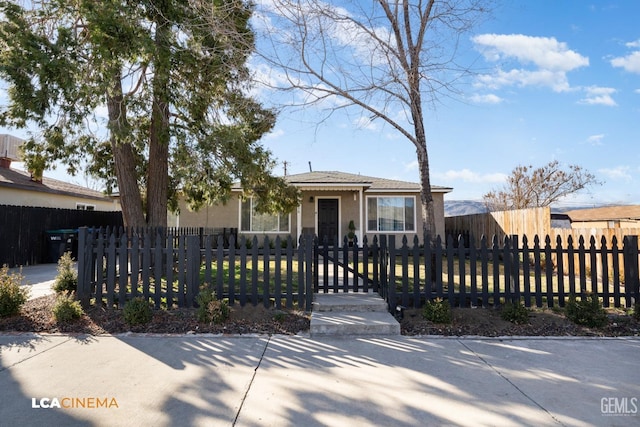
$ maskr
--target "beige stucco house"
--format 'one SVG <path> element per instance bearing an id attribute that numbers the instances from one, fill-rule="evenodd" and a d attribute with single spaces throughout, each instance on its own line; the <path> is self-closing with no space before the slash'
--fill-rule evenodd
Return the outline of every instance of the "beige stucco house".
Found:
<path id="1" fill-rule="evenodd" d="M 26 206 L 70 209 L 79 209 L 103 211 L 121 211 L 120 202 L 115 198 L 107 197 L 100 192 L 76 185 L 45 177 L 39 181 L 33 180 L 30 173 L 11 168 L 10 163 L 7 159 L 0 159 L 0 205 Z"/>
<path id="2" fill-rule="evenodd" d="M 241 188 L 234 188 L 235 195 L 227 204 L 204 207 L 199 212 L 192 212 L 181 202 L 180 214 L 175 217 L 173 225 L 183 227 L 200 227 L 233 229 L 247 237 L 268 235 L 270 237 L 291 235 L 295 237 L 308 233 L 318 235 L 321 241 L 326 237 L 330 244 L 337 242 L 341 243 L 349 231 L 348 226 L 352 220 L 356 228 L 355 233 L 360 242 L 365 235 L 370 239 L 375 235 L 385 234 L 401 236 L 419 234 L 421 242 L 422 224 L 420 212 L 420 184 L 332 171 L 319 171 L 285 176 L 286 181 L 300 189 L 302 194 L 300 205 L 292 212 L 280 215 L 264 215 L 254 213 L 251 199 L 241 201 Z M 453 188 L 434 186 L 432 190 L 437 232 L 444 236 L 444 195 Z"/>

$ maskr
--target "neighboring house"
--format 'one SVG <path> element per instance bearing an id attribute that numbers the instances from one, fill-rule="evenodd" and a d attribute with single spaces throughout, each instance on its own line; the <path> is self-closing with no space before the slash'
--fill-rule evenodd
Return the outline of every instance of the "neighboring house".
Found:
<path id="1" fill-rule="evenodd" d="M 370 239 L 375 235 L 385 234 L 401 236 L 418 234 L 422 242 L 422 221 L 420 213 L 420 185 L 415 183 L 330 171 L 319 171 L 286 176 L 286 180 L 302 191 L 301 203 L 294 212 L 278 215 L 258 214 L 254 212 L 251 198 L 245 201 L 240 200 L 241 188 L 237 187 L 232 190 L 235 194 L 226 205 L 207 206 L 196 212 L 190 212 L 184 203 L 180 204 L 181 212 L 176 218 L 176 227 L 205 227 L 235 229 L 247 236 L 266 235 L 270 237 L 291 235 L 296 238 L 302 234 L 316 234 L 322 242 L 325 236 L 330 244 L 341 243 L 347 234 L 350 221 L 354 222 L 356 229 L 355 234 L 360 242 L 365 234 Z M 432 190 L 437 233 L 444 236 L 444 195 L 453 188 L 434 186 Z"/>
<path id="2" fill-rule="evenodd" d="M 571 222 L 571 228 L 640 228 L 640 205 L 627 205 L 623 206 L 611 206 L 588 209 L 580 209 L 564 212 L 569 218 Z"/>
<path id="3" fill-rule="evenodd" d="M 30 173 L 10 168 L 10 162 L 4 157 L 0 163 L 0 204 L 5 205 L 43 207 L 53 208 L 95 210 L 102 211 L 121 211 L 118 199 L 107 197 L 100 192 L 54 179 L 43 177 L 41 181 L 33 180 Z"/>

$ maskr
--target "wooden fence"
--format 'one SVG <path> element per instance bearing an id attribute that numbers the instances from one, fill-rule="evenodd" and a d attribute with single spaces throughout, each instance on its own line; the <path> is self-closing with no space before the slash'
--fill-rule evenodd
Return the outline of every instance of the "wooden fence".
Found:
<path id="1" fill-rule="evenodd" d="M 551 226 L 550 207 L 504 211 L 449 217 L 445 217 L 445 228 L 447 236 L 452 235 L 455 241 L 458 235 L 462 234 L 473 238 L 473 244 L 479 246 L 483 235 L 491 238 L 496 235 L 501 242 L 505 237 L 513 235 L 528 236 L 538 235 L 543 236 L 550 234 Z"/>
<path id="2" fill-rule="evenodd" d="M 51 259 L 45 233 L 49 230 L 64 229 L 76 229 L 82 226 L 95 226 L 99 227 L 114 226 L 119 226 L 123 225 L 121 212 L 112 212 L 18 206 L 0 205 L 0 266 L 5 264 L 11 267 L 31 265 L 47 262 L 54 262 L 58 259 Z"/>
<path id="3" fill-rule="evenodd" d="M 479 246 L 465 247 L 461 240 L 457 245 L 450 235 L 445 245 L 438 236 L 434 244 L 421 249 L 416 238 L 410 245 L 406 238 L 397 247 L 394 239 L 390 237 L 387 251 L 389 269 L 379 286 L 388 292 L 387 299 L 391 305 L 421 307 L 425 301 L 438 298 L 447 299 L 451 306 L 466 307 L 482 307 L 495 306 L 507 301 L 521 301 L 526 306 L 548 307 L 563 306 L 570 295 L 598 294 L 605 307 L 632 307 L 640 296 L 638 236 L 625 236 L 621 246 L 615 239 L 609 246 L 605 239 L 588 246 L 581 244 L 574 246 L 571 238 L 565 243 L 559 238 L 553 240 L 548 236 L 541 240 L 536 235 L 531 242 L 525 235 L 521 239 L 517 236 L 505 237 L 501 242 L 496 235 L 490 242 L 483 236 Z M 601 268 L 586 269 L 587 260 Z"/>
<path id="4" fill-rule="evenodd" d="M 603 246 L 607 247 L 608 253 L 605 261 L 609 269 L 609 275 L 612 274 L 611 267 L 613 264 L 613 257 L 612 250 L 614 245 L 620 248 L 626 235 L 640 237 L 640 229 L 634 228 L 582 228 L 578 229 L 556 228 L 552 228 L 550 235 L 553 241 L 559 238 L 564 242 L 570 243 L 576 248 L 583 246 L 591 252 Z M 603 257 L 597 256 L 594 261 L 590 255 L 584 261 L 585 268 L 588 273 L 594 270 L 602 277 L 603 267 Z M 568 255 L 564 253 L 563 258 L 564 265 L 567 265 L 568 259 Z M 557 256 L 553 254 L 552 263 L 557 264 Z M 622 254 L 620 251 L 618 263 L 622 262 Z M 579 263 L 577 255 L 574 255 L 574 262 Z"/>
<path id="5" fill-rule="evenodd" d="M 207 285 L 219 298 L 227 298 L 230 304 L 250 304 L 311 310 L 314 292 L 379 292 L 387 300 L 392 311 L 399 305 L 421 307 L 426 301 L 441 298 L 458 307 L 493 306 L 509 301 L 522 301 L 527 307 L 562 306 L 570 294 L 594 293 L 601 297 L 604 306 L 630 307 L 639 299 L 638 236 L 626 236 L 620 245 L 616 240 L 610 245 L 603 241 L 587 246 L 550 238 L 505 237 L 502 241 L 496 236 L 490 241 L 483 237 L 479 246 L 466 247 L 450 238 L 444 243 L 438 237 L 431 245 L 421 246 L 416 235 L 411 242 L 405 236 L 400 243 L 392 236 L 383 235 L 349 246 L 345 241 L 342 248 L 319 244 L 313 236 L 303 236 L 298 243 L 290 239 L 263 240 L 229 237 L 229 245 L 223 245 L 223 236 L 172 234 L 164 230 L 140 233 L 132 231 L 117 233 L 80 228 L 78 269 L 79 273 L 78 297 L 85 305 L 94 300 L 111 307 L 122 307 L 127 300 L 139 296 L 152 300 L 156 307 L 192 307 L 201 286 Z M 587 258 L 600 269 L 586 269 Z"/>
<path id="6" fill-rule="evenodd" d="M 94 230 L 82 228 L 79 233 L 78 280 L 77 298 L 86 306 L 92 300 L 102 302 L 108 307 L 122 307 L 127 300 L 140 296 L 153 302 L 156 308 L 192 307 L 203 285 L 214 291 L 219 299 L 228 298 L 230 304 L 239 303 L 257 305 L 260 301 L 266 306 L 285 307 L 291 308 L 296 305 L 302 309 L 311 310 L 313 290 L 312 264 L 313 236 L 307 236 L 297 244 L 290 238 L 286 240 L 265 238 L 261 243 L 257 238 L 247 239 L 243 236 L 237 242 L 235 234 L 224 235 L 218 232 L 207 233 L 204 229 L 173 230 L 169 229 L 133 230 Z"/>

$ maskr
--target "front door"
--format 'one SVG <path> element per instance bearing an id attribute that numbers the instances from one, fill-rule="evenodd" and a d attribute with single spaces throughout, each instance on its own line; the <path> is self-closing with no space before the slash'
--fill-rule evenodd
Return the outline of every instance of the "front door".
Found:
<path id="1" fill-rule="evenodd" d="M 318 232 L 319 244 L 323 245 L 326 238 L 329 245 L 335 245 L 338 241 L 338 224 L 339 220 L 338 215 L 338 199 L 318 199 Z"/>

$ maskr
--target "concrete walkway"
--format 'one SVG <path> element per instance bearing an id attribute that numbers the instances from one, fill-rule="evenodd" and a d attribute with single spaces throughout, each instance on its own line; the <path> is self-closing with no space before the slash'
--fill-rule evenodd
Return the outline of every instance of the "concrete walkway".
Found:
<path id="1" fill-rule="evenodd" d="M 22 285 L 30 290 L 29 300 L 39 297 L 48 295 L 55 292 L 50 288 L 54 283 L 57 272 L 58 263 L 49 263 L 23 267 L 18 267 L 9 269 L 9 273 L 19 273 L 23 276 Z"/>
<path id="2" fill-rule="evenodd" d="M 638 370 L 640 339 L 536 339 L 420 338 L 400 337 L 386 338 L 312 339 L 307 336 L 134 336 L 0 335 L 0 420 L 3 425 L 171 426 L 176 425 L 215 426 L 429 426 L 433 425 L 476 426 L 619 426 L 640 425 L 640 374 Z M 44 408 L 52 402 L 58 402 L 62 408 Z"/>

